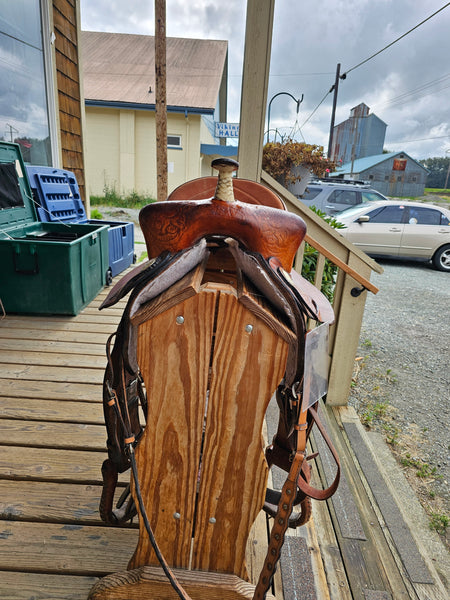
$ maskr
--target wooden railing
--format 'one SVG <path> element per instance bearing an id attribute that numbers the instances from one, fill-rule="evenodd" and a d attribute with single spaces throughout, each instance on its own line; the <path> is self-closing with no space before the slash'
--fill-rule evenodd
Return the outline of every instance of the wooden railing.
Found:
<path id="1" fill-rule="evenodd" d="M 335 315 L 335 322 L 330 328 L 330 352 L 329 385 L 326 404 L 335 405 L 343 405 L 347 403 L 352 378 L 355 355 L 357 350 L 367 293 L 377 293 L 378 289 L 370 282 L 371 271 L 382 273 L 383 268 L 354 246 L 265 172 L 261 173 L 261 182 L 279 195 L 283 200 L 288 210 L 301 216 L 307 224 L 306 242 L 319 252 L 314 284 L 317 288 L 321 288 L 326 258 L 337 266 L 337 273 L 333 304 Z M 304 242 L 298 251 L 294 265 L 297 271 L 301 272 L 304 249 Z"/>

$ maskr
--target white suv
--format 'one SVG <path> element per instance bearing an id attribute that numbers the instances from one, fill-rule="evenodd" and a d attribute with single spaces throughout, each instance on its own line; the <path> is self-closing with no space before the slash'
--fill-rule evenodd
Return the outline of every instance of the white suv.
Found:
<path id="1" fill-rule="evenodd" d="M 332 216 L 342 211 L 366 202 L 381 201 L 389 200 L 377 191 L 371 188 L 369 184 L 361 181 L 321 179 L 311 181 L 302 196 L 298 196 L 299 200 L 308 206 L 313 206 L 330 216 Z"/>

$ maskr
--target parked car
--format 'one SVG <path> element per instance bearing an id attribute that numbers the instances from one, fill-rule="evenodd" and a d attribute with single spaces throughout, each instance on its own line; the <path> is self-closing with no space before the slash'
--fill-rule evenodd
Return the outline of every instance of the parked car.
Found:
<path id="1" fill-rule="evenodd" d="M 388 200 L 387 198 L 375 190 L 371 188 L 369 184 L 361 181 L 345 180 L 319 179 L 309 183 L 303 195 L 298 197 L 301 201 L 308 206 L 314 206 L 328 215 L 332 216 L 351 207 L 367 202 L 380 201 Z"/>
<path id="2" fill-rule="evenodd" d="M 339 214 L 336 219 L 347 227 L 339 230 L 342 235 L 360 249 L 372 256 L 390 256 L 402 258 L 418 258 L 426 260 L 431 260 L 435 268 L 442 271 L 450 272 L 450 210 L 433 205 L 415 202 L 390 200 L 373 202 L 351 208 Z"/>

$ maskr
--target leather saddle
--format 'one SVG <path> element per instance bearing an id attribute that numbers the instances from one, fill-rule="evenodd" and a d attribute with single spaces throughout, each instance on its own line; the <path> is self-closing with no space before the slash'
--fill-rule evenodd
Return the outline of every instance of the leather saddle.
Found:
<path id="1" fill-rule="evenodd" d="M 233 573 L 246 580 L 247 576 L 243 558 L 245 543 L 229 557 L 214 551 L 214 540 L 229 540 L 231 545 L 242 529 L 246 536 L 257 512 L 262 508 L 274 519 L 268 551 L 253 598 L 264 598 L 270 585 L 287 527 L 299 527 L 311 517 L 311 497 L 322 501 L 333 494 L 339 482 L 339 459 L 317 415 L 317 402 L 306 408 L 302 395 L 307 324 L 333 321 L 333 309 L 322 293 L 293 270 L 294 257 L 307 229 L 302 218 L 287 212 L 277 196 L 259 184 L 231 177 L 238 164 L 225 158 L 212 162 L 219 172 L 219 178 L 204 178 L 181 185 L 165 202 L 152 204 L 141 210 L 140 221 L 150 260 L 132 270 L 113 287 L 100 308 L 110 307 L 129 296 L 118 329 L 108 341 L 103 400 L 107 437 L 108 458 L 102 468 L 104 484 L 100 507 L 101 518 L 108 524 L 119 524 L 148 510 L 156 533 L 173 530 L 173 540 L 162 545 L 170 567 L 179 567 Z M 188 489 L 195 501 L 192 519 L 187 519 L 186 537 L 199 541 L 189 559 L 181 557 L 182 537 L 179 527 L 182 511 L 159 507 L 178 484 L 176 459 L 182 462 L 193 446 L 197 449 L 190 462 L 198 460 L 198 473 Z M 325 440 L 337 464 L 336 478 L 327 490 L 315 489 L 310 482 L 310 458 L 306 451 L 307 440 L 315 424 Z M 278 430 L 265 452 L 266 465 L 259 460 L 262 421 L 270 398 L 275 391 L 279 412 Z M 140 464 L 139 483 L 133 482 L 114 507 L 114 497 L 119 475 L 128 469 L 142 447 L 152 459 L 152 465 Z M 158 551 L 140 542 L 128 568 L 161 562 Z M 221 515 L 231 510 L 226 526 L 219 530 L 217 513 L 202 530 L 201 511 L 213 502 L 209 496 L 216 494 L 216 509 Z M 266 488 L 268 466 L 275 465 L 288 474 L 281 491 Z M 255 424 L 250 427 L 233 418 L 244 407 L 253 412 Z M 170 421 L 174 409 L 173 426 L 165 424 L 163 437 L 158 436 L 163 412 Z M 254 467 L 253 475 L 235 466 L 245 458 Z M 198 433 L 194 444 L 188 431 L 180 432 L 181 420 Z M 194 343 L 176 327 L 184 327 L 202 339 Z M 248 429 L 243 439 L 230 435 L 232 427 Z M 198 395 L 202 396 L 195 419 L 190 414 Z M 236 337 L 235 328 L 246 320 L 243 337 Z M 169 400 L 180 394 L 189 398 L 183 403 Z M 156 353 L 163 347 L 164 361 L 159 365 Z M 212 522 L 219 533 L 208 533 Z M 247 361 L 239 373 L 239 360 Z M 227 358 L 223 352 L 231 347 L 232 353 Z"/>

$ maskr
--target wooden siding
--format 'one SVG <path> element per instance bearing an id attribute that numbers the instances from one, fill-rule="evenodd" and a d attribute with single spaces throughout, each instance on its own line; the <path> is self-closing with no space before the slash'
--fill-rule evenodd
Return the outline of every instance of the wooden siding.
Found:
<path id="1" fill-rule="evenodd" d="M 78 45 L 78 29 L 76 0 L 53 0 L 53 21 L 55 37 L 55 56 L 57 77 L 58 99 L 62 161 L 63 168 L 74 172 L 79 186 L 82 199 L 86 200 L 85 187 L 81 111 L 82 100 L 80 89 L 80 71 Z"/>

